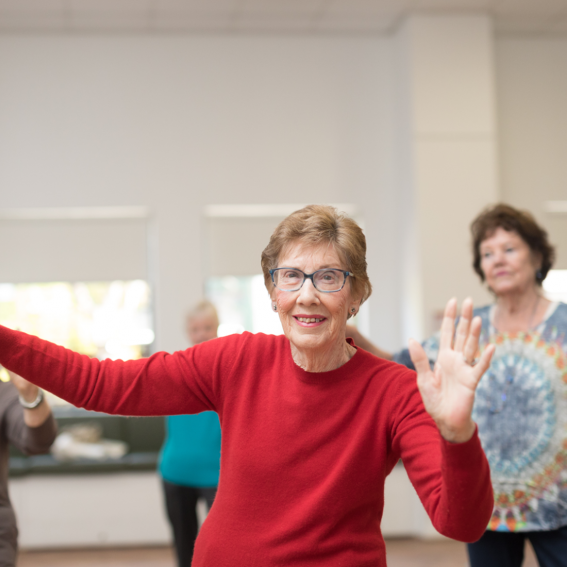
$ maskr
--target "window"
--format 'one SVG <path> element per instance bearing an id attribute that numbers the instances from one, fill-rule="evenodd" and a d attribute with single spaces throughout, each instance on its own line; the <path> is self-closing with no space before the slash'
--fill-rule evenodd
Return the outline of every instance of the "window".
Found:
<path id="1" fill-rule="evenodd" d="M 221 323 L 219 327 L 219 336 L 224 336 L 246 330 L 254 333 L 259 332 L 267 334 L 282 334 L 283 332 L 278 314 L 270 308 L 271 302 L 264 284 L 264 279 L 262 275 L 252 276 L 229 276 L 208 278 L 206 285 L 206 295 L 217 308 Z"/>
<path id="2" fill-rule="evenodd" d="M 547 297 L 553 301 L 561 301 L 567 303 L 567 270 L 550 270 L 546 278 L 543 283 L 543 288 Z"/>
<path id="3" fill-rule="evenodd" d="M 0 324 L 29 333 L 84 354 L 101 359 L 136 359 L 149 354 L 149 347 L 154 339 L 151 311 L 149 284 L 142 280 L 101 282 L 4 283 L 0 284 Z M 64 402 L 52 396 L 51 401 L 56 405 L 64 405 Z"/>

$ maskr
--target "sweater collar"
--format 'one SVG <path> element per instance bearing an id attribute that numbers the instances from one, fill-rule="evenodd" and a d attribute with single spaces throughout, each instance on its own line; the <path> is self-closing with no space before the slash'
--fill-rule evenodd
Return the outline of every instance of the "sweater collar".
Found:
<path id="1" fill-rule="evenodd" d="M 352 358 L 339 368 L 325 372 L 309 372 L 304 370 L 294 362 L 291 352 L 291 345 L 286 337 L 287 345 L 287 356 L 291 367 L 296 378 L 304 383 L 319 384 L 323 385 L 336 382 L 353 377 L 363 362 L 363 354 L 354 343 L 352 338 L 345 339 L 349 344 L 357 349 L 357 351 Z"/>

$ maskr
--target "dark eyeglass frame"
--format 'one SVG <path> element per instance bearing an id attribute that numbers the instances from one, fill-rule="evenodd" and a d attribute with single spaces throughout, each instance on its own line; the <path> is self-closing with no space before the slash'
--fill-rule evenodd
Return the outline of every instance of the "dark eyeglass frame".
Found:
<path id="1" fill-rule="evenodd" d="M 292 292 L 299 291 L 305 282 L 306 279 L 310 279 L 314 288 L 321 293 L 335 293 L 342 290 L 346 282 L 347 276 L 354 277 L 351 272 L 336 268 L 326 268 L 318 270 L 310 274 L 308 274 L 296 268 L 287 267 L 278 268 L 269 270 L 273 285 L 281 291 L 288 292 Z M 329 271 L 331 270 L 341 272 L 343 273 L 344 277 L 343 283 L 339 289 L 330 291 L 328 290 L 320 290 L 316 285 L 314 279 L 314 275 L 320 272 Z M 275 283 L 274 274 L 279 270 L 285 270 L 283 269 L 293 270 L 303 274 L 303 280 L 297 289 L 283 289 L 278 287 Z"/>

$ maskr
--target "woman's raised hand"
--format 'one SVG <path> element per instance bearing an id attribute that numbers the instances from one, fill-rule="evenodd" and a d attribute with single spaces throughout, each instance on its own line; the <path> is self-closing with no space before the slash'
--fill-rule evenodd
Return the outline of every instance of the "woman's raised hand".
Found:
<path id="1" fill-rule="evenodd" d="M 474 435 L 475 425 L 472 419 L 472 412 L 476 387 L 482 376 L 488 368 L 494 351 L 494 345 L 489 345 L 484 351 L 478 362 L 474 363 L 474 358 L 477 352 L 481 327 L 481 321 L 479 317 L 472 318 L 473 310 L 472 299 L 467 299 L 463 302 L 461 316 L 455 334 L 455 324 L 457 309 L 457 299 L 451 299 L 446 306 L 442 323 L 438 359 L 432 371 L 429 361 L 421 345 L 416 340 L 410 340 L 409 348 L 411 357 L 417 372 L 417 383 L 425 408 L 437 424 L 441 434 L 446 440 L 458 443 L 467 441 Z"/>

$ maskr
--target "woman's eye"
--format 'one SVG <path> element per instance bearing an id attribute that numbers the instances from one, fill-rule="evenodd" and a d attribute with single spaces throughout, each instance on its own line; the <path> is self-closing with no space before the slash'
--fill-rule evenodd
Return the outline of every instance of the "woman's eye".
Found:
<path id="1" fill-rule="evenodd" d="M 284 272 L 284 277 L 288 279 L 298 278 L 299 277 L 299 273 L 295 271 L 288 271 Z"/>
<path id="2" fill-rule="evenodd" d="M 328 270 L 330 271 L 323 272 L 319 274 L 317 278 L 320 282 L 328 284 L 333 284 L 337 282 L 338 280 L 338 274 L 337 272 L 333 270 Z"/>

